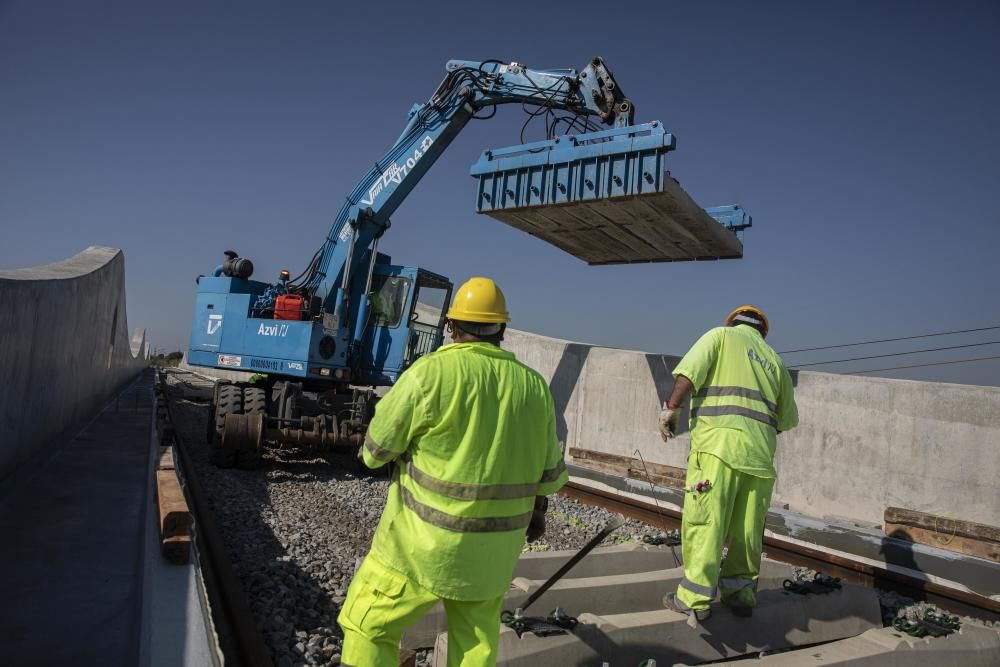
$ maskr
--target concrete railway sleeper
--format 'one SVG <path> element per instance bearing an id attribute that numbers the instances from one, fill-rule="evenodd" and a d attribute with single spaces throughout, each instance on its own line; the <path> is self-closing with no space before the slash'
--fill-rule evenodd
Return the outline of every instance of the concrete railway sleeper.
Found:
<path id="1" fill-rule="evenodd" d="M 580 489 L 571 488 L 554 499 L 549 515 L 549 529 L 539 551 L 527 551 L 518 563 L 509 602 L 515 607 L 526 599 L 608 520 L 621 515 L 627 517 L 613 544 L 595 549 L 536 603 L 539 616 L 559 607 L 579 621 L 567 634 L 542 637 L 505 630 L 500 664 L 594 664 L 589 647 L 598 647 L 601 659 L 612 665 L 634 665 L 653 657 L 660 664 L 695 664 L 783 651 L 762 660 L 790 656 L 775 664 L 812 663 L 814 653 L 881 651 L 879 664 L 895 664 L 895 653 L 906 654 L 907 665 L 954 664 L 953 655 L 962 655 L 962 664 L 997 664 L 1000 636 L 990 625 L 963 619 L 959 628 L 947 636 L 918 639 L 886 626 L 875 592 L 849 583 L 824 595 L 800 595 L 784 590 L 784 581 L 796 575 L 791 565 L 768 560 L 761 572 L 761 606 L 753 619 L 735 619 L 720 610 L 699 629 L 692 629 L 684 618 L 656 606 L 660 597 L 684 575 L 667 546 L 654 544 L 664 528 L 671 528 L 669 510 L 595 496 L 583 499 Z M 214 427 L 218 404 L 236 405 L 236 393 L 221 386 L 214 392 L 213 409 L 170 393 L 182 465 L 196 518 L 201 563 L 212 571 L 205 581 L 222 588 L 212 596 L 222 614 L 244 599 L 243 615 L 226 622 L 226 664 L 339 665 L 339 632 L 335 620 L 359 556 L 365 553 L 381 508 L 388 481 L 380 477 L 362 477 L 318 457 L 317 449 L 261 448 L 256 470 L 220 469 L 210 465 L 213 447 L 201 435 Z M 445 664 L 443 617 L 436 611 L 404 637 L 405 654 L 419 667 Z M 246 413 L 247 396 L 240 387 L 239 411 L 224 414 L 222 438 L 254 443 L 268 435 L 262 412 Z M 820 562 L 810 554 L 787 554 L 769 545 L 767 554 L 869 586 L 886 580 L 856 564 Z"/>

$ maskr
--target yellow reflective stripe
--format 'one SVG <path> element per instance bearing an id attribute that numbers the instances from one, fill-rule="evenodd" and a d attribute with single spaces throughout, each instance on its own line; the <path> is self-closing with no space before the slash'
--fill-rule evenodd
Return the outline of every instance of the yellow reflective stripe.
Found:
<path id="1" fill-rule="evenodd" d="M 719 416 L 738 416 L 747 418 L 764 423 L 776 429 L 777 429 L 777 420 L 773 417 L 765 413 L 742 407 L 736 406 L 701 406 L 691 410 L 691 418 Z"/>
<path id="2" fill-rule="evenodd" d="M 702 398 L 718 396 L 736 396 L 758 401 L 764 403 L 773 414 L 777 412 L 777 404 L 767 399 L 760 391 L 748 388 L 737 386 L 712 386 L 703 388 L 696 394 L 696 398 Z"/>
<path id="3" fill-rule="evenodd" d="M 422 520 L 437 527 L 454 532 L 467 533 L 498 532 L 506 532 L 526 529 L 534 511 L 529 511 L 520 515 L 496 517 L 463 517 L 452 515 L 417 501 L 405 487 L 401 485 L 399 487 L 404 505 Z"/>
<path id="4" fill-rule="evenodd" d="M 379 461 L 385 462 L 396 458 L 398 454 L 390 450 L 380 447 L 370 436 L 366 435 L 364 446 L 372 457 Z"/>
<path id="5" fill-rule="evenodd" d="M 566 465 L 564 460 L 560 459 L 558 463 L 552 468 L 544 470 L 539 483 L 546 483 L 558 480 L 562 473 L 566 471 Z"/>
<path id="6" fill-rule="evenodd" d="M 737 577 L 723 577 L 719 579 L 719 587 L 731 593 L 750 587 L 756 590 L 757 581 L 751 578 Z"/>
<path id="7" fill-rule="evenodd" d="M 476 484 L 448 481 L 434 477 L 419 469 L 410 461 L 407 466 L 406 472 L 414 482 L 425 489 L 443 496 L 461 500 L 504 500 L 534 497 L 539 483 L 507 484 Z"/>
<path id="8" fill-rule="evenodd" d="M 714 598 L 717 593 L 716 587 L 707 587 L 691 581 L 685 577 L 679 582 L 679 585 L 696 594 L 705 596 L 709 598 Z"/>

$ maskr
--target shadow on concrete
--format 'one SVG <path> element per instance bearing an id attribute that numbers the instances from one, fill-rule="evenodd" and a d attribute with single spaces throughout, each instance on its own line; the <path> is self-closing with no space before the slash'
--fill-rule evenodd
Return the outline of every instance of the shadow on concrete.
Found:
<path id="1" fill-rule="evenodd" d="M 887 564 L 906 568 L 918 572 L 923 572 L 918 565 L 913 550 L 914 543 L 908 539 L 905 531 L 897 528 L 883 538 L 880 545 L 879 550 Z M 919 601 L 926 601 L 927 597 L 926 592 L 916 589 L 907 589 L 907 596 Z"/>
<path id="2" fill-rule="evenodd" d="M 24 479 L 4 493 L 0 508 L 0 532 L 3 536 L 0 551 L 0 644 L 3 648 L 1 662 L 7 665 L 97 664 L 136 664 L 139 660 L 144 580 L 144 548 L 149 482 L 152 376 L 147 371 L 120 392 L 76 434 L 68 434 L 63 441 L 44 442 L 43 450 L 53 455 L 37 468 L 17 471 Z"/>
<path id="3" fill-rule="evenodd" d="M 677 663 L 696 664 L 703 662 L 702 657 L 671 647 L 666 643 L 618 641 L 608 635 L 597 625 L 581 624 L 574 629 L 573 634 L 596 654 L 613 665 L 640 665 L 651 658 L 657 660 L 657 664 L 673 664 Z M 575 663 L 581 666 L 595 664 L 590 659 Z"/>
<path id="4" fill-rule="evenodd" d="M 860 623 L 866 622 L 853 614 L 845 613 L 843 609 L 844 602 L 836 603 L 834 597 L 845 593 L 836 592 L 825 595 L 814 595 L 804 596 L 779 589 L 771 589 L 758 592 L 758 606 L 752 618 L 748 619 L 736 617 L 725 607 L 720 604 L 713 604 L 711 618 L 701 624 L 703 630 L 701 639 L 722 655 L 744 654 L 765 650 L 781 649 L 797 645 L 790 637 L 794 634 L 801 637 L 810 633 L 817 623 L 849 622 L 855 618 Z M 798 613 L 783 608 L 794 603 Z M 802 601 L 807 601 L 808 605 L 803 610 Z"/>
<path id="5" fill-rule="evenodd" d="M 646 353 L 645 357 L 657 392 L 658 404 L 661 408 L 669 398 L 674 386 L 674 380 L 671 372 L 667 364 L 667 357 L 663 355 Z M 690 414 L 690 400 L 685 400 L 683 407 L 683 411 L 678 421 L 677 435 L 687 433 Z"/>
<path id="6" fill-rule="evenodd" d="M 550 381 L 550 390 L 554 401 L 557 436 L 558 440 L 565 446 L 568 433 L 568 427 L 565 421 L 564 412 L 577 385 L 592 346 L 578 343 L 566 343 L 563 353 Z"/>

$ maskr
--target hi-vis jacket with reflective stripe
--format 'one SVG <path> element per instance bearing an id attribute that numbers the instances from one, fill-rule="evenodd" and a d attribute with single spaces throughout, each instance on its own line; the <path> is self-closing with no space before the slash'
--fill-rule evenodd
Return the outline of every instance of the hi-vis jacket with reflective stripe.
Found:
<path id="1" fill-rule="evenodd" d="M 693 383 L 690 420 L 692 450 L 711 454 L 721 459 L 731 467 L 761 477 L 776 477 L 773 462 L 777 432 L 789 430 L 799 423 L 790 375 L 779 356 L 765 341 L 757 330 L 747 324 L 733 327 L 717 327 L 704 334 L 689 351 L 673 371 L 674 378 L 682 374 Z"/>
<path id="2" fill-rule="evenodd" d="M 398 464 L 371 551 L 383 563 L 418 582 L 421 586 L 442 597 L 457 600 L 487 600 L 507 591 L 532 513 L 535 496 L 553 494 L 569 479 L 556 435 L 553 402 L 545 380 L 506 351 L 485 342 L 447 345 L 415 362 L 377 405 L 364 446 L 364 463 L 373 468 L 397 459 Z"/>

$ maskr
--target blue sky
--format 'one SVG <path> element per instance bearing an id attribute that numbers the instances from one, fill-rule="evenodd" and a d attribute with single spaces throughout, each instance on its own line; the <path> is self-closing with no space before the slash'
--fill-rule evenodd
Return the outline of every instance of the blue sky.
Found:
<path id="1" fill-rule="evenodd" d="M 594 267 L 475 211 L 475 185 L 467 171 L 482 149 L 516 144 L 524 114 L 512 105 L 490 122 L 470 124 L 399 209 L 381 247 L 398 263 L 424 266 L 460 282 L 472 275 L 492 275 L 506 291 L 515 327 L 554 336 L 620 347 L 679 354 L 737 304 L 758 303 L 772 320 L 771 342 L 778 350 L 1000 325 L 996 253 L 1000 243 L 1000 122 L 1000 6 L 996 2 L 574 3 L 336 3 L 331 1 L 134 3 L 135 2 L 0 2 L 0 267 L 13 268 L 58 261 L 94 243 L 122 247 L 126 257 L 129 325 L 146 327 L 154 346 L 171 349 L 186 347 L 197 273 L 209 273 L 229 247 L 254 260 L 257 279 L 272 280 L 283 267 L 298 274 L 320 244 L 346 194 L 400 133 L 411 105 L 432 95 L 450 58 L 515 60 L 536 68 L 581 67 L 601 54 L 637 108 L 637 121 L 660 120 L 678 139 L 669 167 L 702 206 L 739 203 L 754 216 L 741 261 Z M 789 364 L 1000 340 L 1000 330 L 787 356 Z M 886 372 L 884 376 L 1000 385 L 1000 360 Z M 1000 355 L 1000 344 L 820 367 L 835 372 Z"/>

